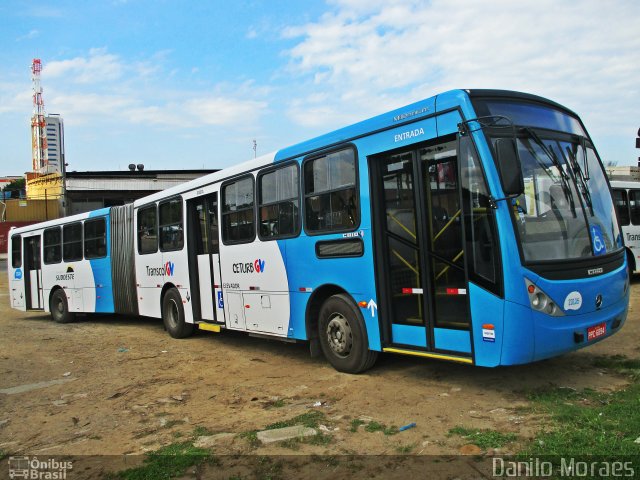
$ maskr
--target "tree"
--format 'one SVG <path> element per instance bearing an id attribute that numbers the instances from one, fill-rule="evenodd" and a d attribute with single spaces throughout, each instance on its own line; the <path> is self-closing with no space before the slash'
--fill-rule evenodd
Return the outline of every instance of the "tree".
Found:
<path id="1" fill-rule="evenodd" d="M 26 182 L 24 177 L 21 177 L 14 180 L 5 186 L 3 190 L 2 198 L 10 198 L 14 197 L 19 198 L 21 192 L 25 190 L 25 184 Z"/>

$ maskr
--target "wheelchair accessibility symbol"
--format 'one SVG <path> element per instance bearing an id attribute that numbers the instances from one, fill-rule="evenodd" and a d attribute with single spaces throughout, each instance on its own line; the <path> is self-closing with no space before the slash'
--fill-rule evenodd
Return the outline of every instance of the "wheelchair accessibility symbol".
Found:
<path id="1" fill-rule="evenodd" d="M 602 232 L 599 226 L 594 225 L 590 229 L 591 233 L 594 255 L 602 255 L 606 253 L 606 246 L 604 242 Z"/>

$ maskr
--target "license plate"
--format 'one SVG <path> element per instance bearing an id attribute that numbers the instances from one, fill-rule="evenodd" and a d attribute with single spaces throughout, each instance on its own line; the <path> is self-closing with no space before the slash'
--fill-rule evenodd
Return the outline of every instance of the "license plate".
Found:
<path id="1" fill-rule="evenodd" d="M 588 328 L 587 331 L 587 340 L 590 341 L 594 340 L 606 334 L 606 323 L 602 323 Z"/>

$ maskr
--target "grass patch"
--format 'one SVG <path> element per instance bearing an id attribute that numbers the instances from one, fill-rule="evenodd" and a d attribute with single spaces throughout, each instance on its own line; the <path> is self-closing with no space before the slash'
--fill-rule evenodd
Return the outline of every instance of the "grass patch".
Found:
<path id="1" fill-rule="evenodd" d="M 328 434 L 324 434 L 321 432 L 319 432 L 315 435 L 310 437 L 306 437 L 303 441 L 308 444 L 320 446 L 325 446 L 330 444 L 333 440 L 333 436 Z"/>
<path id="2" fill-rule="evenodd" d="M 162 426 L 162 428 L 167 429 L 173 428 L 174 427 L 178 425 L 181 425 L 185 423 L 184 420 L 171 420 L 166 422 L 166 424 Z"/>
<path id="3" fill-rule="evenodd" d="M 8 453 L 6 452 L 2 449 L 0 449 L 0 460 L 1 460 L 8 456 Z"/>
<path id="4" fill-rule="evenodd" d="M 578 455 L 582 454 L 623 456 L 640 454 L 640 445 L 633 443 L 640 435 L 640 384 L 636 381 L 624 390 L 611 393 L 601 393 L 590 390 L 578 391 L 567 389 L 549 389 L 533 392 L 530 396 L 536 411 L 549 415 L 551 420 L 548 428 L 538 434 L 522 453 L 526 455 Z M 611 358 L 605 361 L 624 367 L 635 364 L 629 363 L 622 358 Z"/>
<path id="5" fill-rule="evenodd" d="M 281 408 L 285 406 L 286 404 L 284 400 L 282 399 L 278 399 L 268 404 L 268 408 Z"/>
<path id="6" fill-rule="evenodd" d="M 596 357 L 593 363 L 595 367 L 610 369 L 622 374 L 630 376 L 635 381 L 640 380 L 640 359 L 630 359 L 622 355 L 612 355 L 610 356 L 604 356 Z"/>
<path id="7" fill-rule="evenodd" d="M 247 440 L 249 444 L 252 448 L 256 448 L 261 445 L 260 441 L 257 437 L 257 430 L 250 430 L 252 431 L 243 432 L 238 435 L 238 437 L 242 438 Z"/>
<path id="8" fill-rule="evenodd" d="M 353 419 L 351 422 L 350 431 L 355 433 L 356 431 L 357 433 L 358 429 L 360 426 L 365 424 L 365 422 L 359 419 Z"/>
<path id="9" fill-rule="evenodd" d="M 398 428 L 394 426 L 388 427 L 384 424 L 379 423 L 375 421 L 372 421 L 365 426 L 365 430 L 368 432 L 373 432 L 382 431 L 386 436 L 393 435 L 399 433 Z"/>
<path id="10" fill-rule="evenodd" d="M 196 437 L 205 436 L 209 436 L 213 434 L 213 432 L 207 428 L 203 426 L 196 426 L 193 432 L 193 436 Z"/>
<path id="11" fill-rule="evenodd" d="M 417 444 L 413 443 L 412 444 L 402 445 L 398 445 L 396 448 L 396 452 L 399 454 L 408 454 L 414 450 Z"/>
<path id="12" fill-rule="evenodd" d="M 137 467 L 125 470 L 109 476 L 108 478 L 127 480 L 146 480 L 169 479 L 176 478 L 184 475 L 188 468 L 201 465 L 205 463 L 215 463 L 214 458 L 208 450 L 200 448 L 194 447 L 192 442 L 182 442 L 173 444 L 163 447 L 156 451 L 147 454 L 142 466 Z"/>
<path id="13" fill-rule="evenodd" d="M 459 426 L 457 426 L 449 430 L 449 435 L 457 435 L 461 436 L 470 442 L 484 450 L 491 448 L 499 448 L 518 439 L 515 433 L 504 433 L 493 430 L 485 429 L 486 430 L 475 429 L 471 429 Z"/>
<path id="14" fill-rule="evenodd" d="M 324 420 L 325 416 L 324 413 L 316 410 L 312 410 L 303 414 L 299 415 L 288 420 L 281 421 L 270 424 L 265 427 L 265 430 L 279 429 L 296 425 L 302 425 L 311 428 L 317 428 L 321 420 Z"/>
<path id="15" fill-rule="evenodd" d="M 281 461 L 275 461 L 268 457 L 260 457 L 255 468 L 253 472 L 254 476 L 253 478 L 264 480 L 277 480 L 282 478 L 283 462 Z"/>

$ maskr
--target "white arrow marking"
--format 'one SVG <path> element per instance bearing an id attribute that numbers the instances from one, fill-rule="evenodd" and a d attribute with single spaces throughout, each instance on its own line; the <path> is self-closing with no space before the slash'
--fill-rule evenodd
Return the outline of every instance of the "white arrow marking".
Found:
<path id="1" fill-rule="evenodd" d="M 372 298 L 368 303 L 367 308 L 371 310 L 371 316 L 374 317 L 375 315 L 375 310 L 377 309 L 377 305 L 374 301 Z"/>

